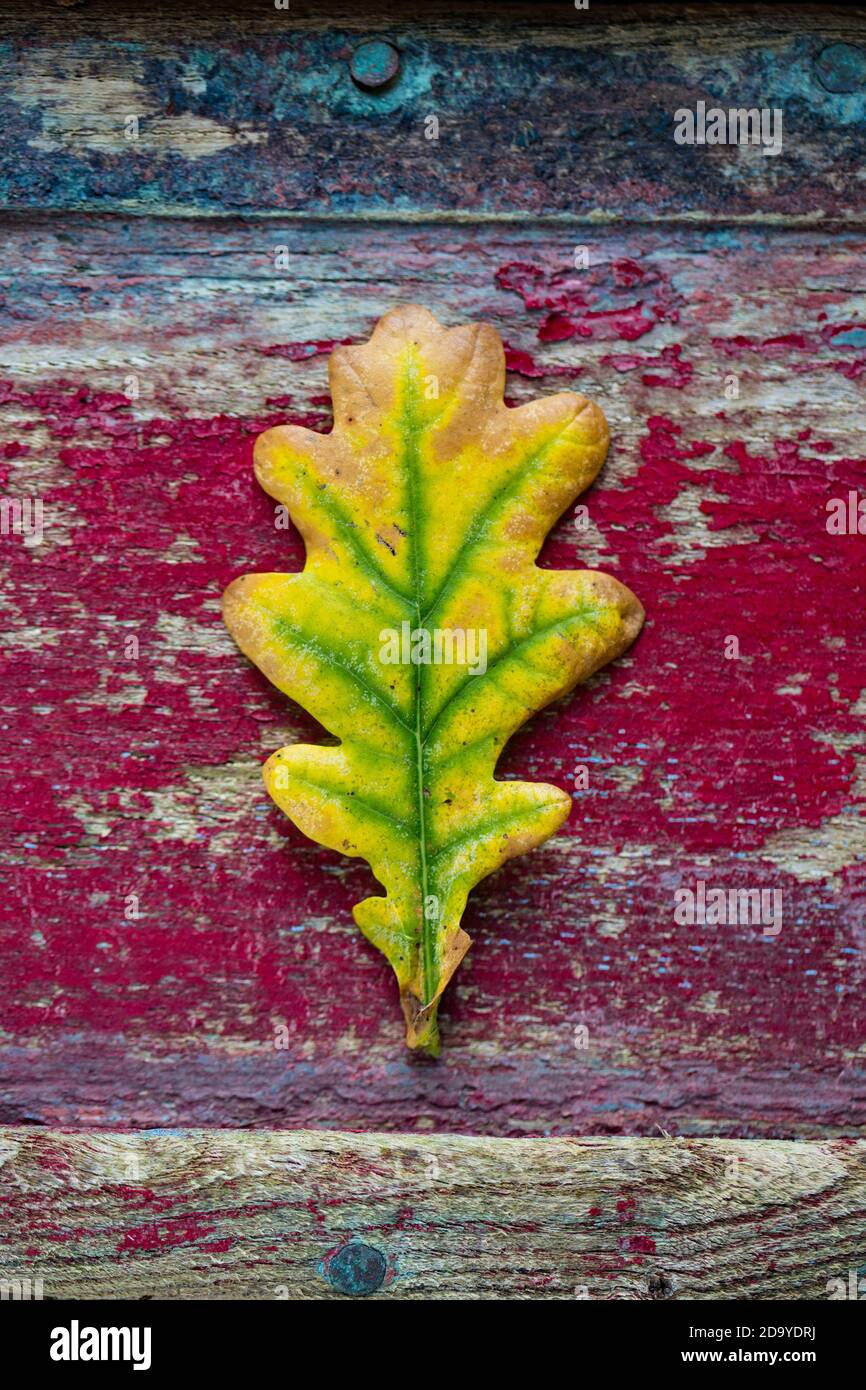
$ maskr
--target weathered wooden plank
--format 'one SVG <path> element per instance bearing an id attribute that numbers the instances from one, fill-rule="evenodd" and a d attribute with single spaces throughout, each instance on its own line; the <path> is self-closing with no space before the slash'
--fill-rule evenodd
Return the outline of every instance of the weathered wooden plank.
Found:
<path id="1" fill-rule="evenodd" d="M 38 547 L 3 534 L 3 874 L 2 1120 L 125 1126 L 205 1124 L 522 1133 L 852 1134 L 866 1119 L 862 998 L 866 845 L 864 802 L 863 537 L 827 534 L 827 500 L 863 490 L 863 237 L 795 233 L 602 231 L 590 237 L 590 269 L 577 271 L 568 233 L 485 228 L 375 228 L 80 218 L 3 229 L 0 454 L 7 496 L 43 499 L 46 535 Z M 349 906 L 373 886 L 363 869 L 309 844 L 267 803 L 258 770 L 268 750 L 316 730 L 243 662 L 220 627 L 218 594 L 237 573 L 299 566 L 299 538 L 280 529 L 250 470 L 251 441 L 262 426 L 286 418 L 327 427 L 326 340 L 364 337 L 380 313 L 401 299 L 425 302 L 447 322 L 487 317 L 511 345 L 510 399 L 576 385 L 604 406 L 615 441 L 610 460 L 589 501 L 590 529 L 562 520 L 543 563 L 607 568 L 642 596 L 651 620 L 632 656 L 515 739 L 503 770 L 573 787 L 576 766 L 590 770 L 566 833 L 478 888 L 465 924 L 476 943 L 444 1009 L 445 1059 L 429 1067 L 404 1057 L 388 968 L 356 932 Z M 777 937 L 751 925 L 681 926 L 674 919 L 674 891 L 697 882 L 781 892 L 785 915 Z M 724 656 L 731 634 L 740 641 L 739 661 Z"/>
<path id="2" fill-rule="evenodd" d="M 365 1293 L 388 1299 L 590 1298 L 604 1300 L 829 1298 L 837 1279 L 847 1291 L 851 1271 L 866 1275 L 866 1143 L 686 1140 L 519 1140 L 214 1130 L 169 1134 L 76 1134 L 18 1129 L 0 1132 L 0 1191 L 4 1199 L 0 1279 L 41 1281 L 44 1298 L 169 1298 L 310 1299 Z"/>
<path id="3" fill-rule="evenodd" d="M 743 220 L 861 220 L 866 96 L 866 13 L 861 6 L 776 7 L 716 4 L 612 6 L 596 1 L 585 12 L 568 5 L 424 5 L 418 14 L 391 8 L 250 4 L 127 5 L 110 0 L 79 7 L 0 6 L 0 204 L 8 208 L 117 209 L 148 213 L 281 213 L 382 217 L 620 219 Z M 710 108 L 777 108 L 783 112 L 783 152 L 768 158 L 759 147 L 674 145 L 674 112 L 702 101 Z M 352 80 L 349 63 L 359 44 L 375 36 L 389 39 L 400 53 L 400 72 L 387 89 L 365 90 Z"/>

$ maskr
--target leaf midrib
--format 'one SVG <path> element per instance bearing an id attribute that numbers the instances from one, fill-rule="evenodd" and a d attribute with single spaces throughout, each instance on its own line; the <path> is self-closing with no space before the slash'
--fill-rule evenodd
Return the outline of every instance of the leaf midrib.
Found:
<path id="1" fill-rule="evenodd" d="M 419 663 L 415 669 L 415 684 L 413 698 L 418 840 L 420 868 L 420 926 L 424 1005 L 430 1003 L 435 996 L 435 947 L 432 928 L 427 919 L 426 906 L 428 895 L 427 834 L 424 800 L 424 777 L 423 698 L 422 667 Z M 418 438 L 421 428 L 417 408 L 417 366 L 410 358 L 405 379 L 402 427 L 410 520 L 409 533 L 416 630 L 421 626 L 422 565 L 419 497 Z"/>
<path id="2" fill-rule="evenodd" d="M 419 503 L 419 438 L 428 426 L 418 418 L 418 370 L 416 361 L 410 358 L 403 383 L 402 435 L 404 442 L 403 459 L 406 474 L 410 523 L 409 532 L 415 629 L 427 627 L 458 574 L 463 559 L 482 537 L 502 503 L 517 493 L 525 483 L 527 473 L 543 462 L 572 421 L 559 428 L 516 468 L 509 480 L 489 499 L 482 515 L 469 530 L 435 595 L 422 615 L 423 581 L 422 530 L 419 523 L 424 508 Z M 436 992 L 435 930 L 439 914 L 430 922 L 426 914 L 430 868 L 428 852 L 424 789 L 424 750 L 432 731 L 451 701 L 439 710 L 430 728 L 425 729 L 423 667 L 420 663 L 416 668 L 413 697 L 414 743 L 421 898 L 420 921 L 424 1005 L 430 1004 Z"/>

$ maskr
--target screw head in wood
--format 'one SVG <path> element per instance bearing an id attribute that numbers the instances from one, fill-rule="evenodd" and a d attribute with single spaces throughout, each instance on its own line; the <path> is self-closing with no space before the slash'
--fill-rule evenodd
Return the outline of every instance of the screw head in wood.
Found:
<path id="1" fill-rule="evenodd" d="M 822 50 L 816 60 L 816 74 L 819 82 L 826 90 L 835 93 L 851 93 L 859 90 L 866 82 L 866 51 L 862 48 L 842 42 L 830 45 Z"/>
<path id="2" fill-rule="evenodd" d="M 396 48 L 390 43 L 383 40 L 369 40 L 359 45 L 352 54 L 350 61 L 351 76 L 358 86 L 371 91 L 381 90 L 389 85 L 400 70 L 400 57 Z"/>
<path id="3" fill-rule="evenodd" d="M 327 1263 L 327 1276 L 332 1285 L 340 1292 L 348 1295 L 361 1296 L 375 1292 L 383 1283 L 387 1270 L 387 1261 L 385 1255 L 375 1247 L 358 1241 L 351 1241 L 338 1249 Z"/>

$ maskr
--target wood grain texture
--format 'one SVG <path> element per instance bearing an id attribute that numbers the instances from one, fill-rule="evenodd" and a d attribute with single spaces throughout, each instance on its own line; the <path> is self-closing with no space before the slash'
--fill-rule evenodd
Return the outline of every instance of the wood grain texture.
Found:
<path id="1" fill-rule="evenodd" d="M 144 6 L 97 2 L 78 7 L 2 5 L 0 13 L 0 116 L 5 134 L 0 159 L 0 200 L 11 209 L 129 210 L 144 213 L 351 215 L 388 219 L 459 218 L 653 220 L 861 221 L 866 91 L 860 70 L 866 26 L 863 6 L 780 6 L 711 4 L 612 6 L 595 0 L 586 12 L 569 5 L 325 6 L 219 3 Z M 776 107 L 784 110 L 784 154 L 767 158 L 758 148 L 678 146 L 673 143 L 674 112 L 699 102 L 733 108 Z M 401 52 L 401 73 L 387 91 L 365 92 L 351 81 L 348 59 L 365 36 L 389 37 Z M 430 116 L 438 120 L 438 140 L 428 139 Z M 128 120 L 138 120 L 136 139 L 129 139 Z"/>
<path id="2" fill-rule="evenodd" d="M 583 1298 L 608 1300 L 828 1298 L 828 1281 L 866 1275 L 866 1143 L 697 1140 L 500 1140 L 450 1137 L 208 1131 L 167 1134 L 75 1134 L 16 1129 L 0 1132 L 0 1192 L 5 1200 L 0 1279 L 42 1279 L 44 1298 L 340 1298 L 338 1254 L 348 1242 L 361 1243 L 382 1255 L 374 1298 L 404 1299 Z"/>
<path id="3" fill-rule="evenodd" d="M 865 363 L 862 236 L 783 231 L 606 230 L 588 236 L 590 268 L 574 270 L 574 235 L 554 229 L 391 227 L 74 217 L 5 226 L 0 334 L 0 455 L 6 496 L 43 499 L 46 536 L 38 547 L 3 534 L 3 693 L 2 1120 L 80 1126 L 227 1125 L 520 1134 L 723 1134 L 818 1137 L 856 1133 L 866 1117 L 863 1016 L 866 689 L 862 653 L 866 561 L 862 536 L 827 534 L 827 500 L 866 488 L 862 416 Z M 563 834 L 476 890 L 465 923 L 475 943 L 443 1012 L 444 1060 L 420 1066 L 404 1056 L 387 965 L 356 933 L 349 907 L 374 886 L 363 867 L 307 843 L 266 799 L 259 771 L 268 751 L 318 731 L 242 660 L 220 626 L 219 593 L 238 573 L 300 567 L 301 545 L 253 481 L 250 449 L 259 429 L 286 420 L 328 428 L 325 355 L 334 339 L 365 337 L 382 311 L 403 300 L 425 303 L 446 323 L 487 318 L 509 343 L 509 400 L 575 385 L 603 406 L 615 441 L 581 529 L 566 515 L 543 552 L 543 564 L 604 568 L 642 596 L 650 622 L 631 655 L 515 738 L 502 771 L 573 787 L 576 766 L 590 773 Z M 785 919 L 776 938 L 749 924 L 691 928 L 674 922 L 674 890 L 697 882 L 781 892 Z M 724 659 L 729 636 L 739 638 L 740 660 Z"/>

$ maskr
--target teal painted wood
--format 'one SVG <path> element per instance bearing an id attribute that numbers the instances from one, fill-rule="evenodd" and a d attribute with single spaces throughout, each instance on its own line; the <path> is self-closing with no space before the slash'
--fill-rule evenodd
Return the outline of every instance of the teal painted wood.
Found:
<path id="1" fill-rule="evenodd" d="M 77 9 L 6 4 L 0 11 L 0 206 L 13 209 L 131 210 L 139 213 L 260 214 L 288 212 L 308 216 L 570 218 L 856 220 L 863 213 L 861 170 L 866 150 L 866 24 L 862 11 L 817 6 L 810 12 L 744 5 L 661 6 L 644 11 L 595 3 L 585 13 L 570 6 L 425 6 L 417 19 L 313 5 L 311 19 L 263 3 L 223 6 L 199 2 L 166 12 L 98 3 Z M 699 103 L 783 111 L 783 150 L 774 158 L 757 148 L 674 144 L 674 112 Z M 351 58 L 366 39 L 390 38 L 401 56 L 397 77 L 370 90 L 352 79 Z"/>

